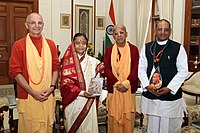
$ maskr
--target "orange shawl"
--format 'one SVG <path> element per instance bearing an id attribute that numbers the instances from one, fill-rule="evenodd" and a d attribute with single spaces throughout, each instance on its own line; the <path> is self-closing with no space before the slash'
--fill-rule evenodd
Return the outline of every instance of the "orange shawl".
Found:
<path id="1" fill-rule="evenodd" d="M 123 122 L 123 118 L 124 114 L 132 112 L 131 111 L 131 88 L 130 83 L 127 79 L 127 78 L 130 73 L 131 61 L 130 48 L 128 44 L 126 43 L 124 47 L 122 48 L 117 47 L 117 44 L 114 44 L 111 55 L 111 61 L 112 71 L 115 76 L 118 80 L 118 82 L 113 86 L 114 88 L 112 103 L 111 108 L 111 116 L 113 116 L 121 125 Z M 127 89 L 128 87 L 128 91 L 124 93 L 119 92 L 115 87 L 115 86 L 120 83 L 122 83 Z M 127 115 L 126 117 L 130 120 L 130 116 Z M 118 52 L 120 52 L 120 56 L 119 54 Z"/>
<path id="2" fill-rule="evenodd" d="M 27 34 L 26 39 L 26 47 L 27 61 L 27 65 L 29 77 L 29 85 L 30 85 L 32 89 L 36 90 L 39 92 L 43 91 L 45 89 L 49 88 L 52 78 L 52 58 L 50 49 L 48 44 L 45 38 L 42 36 L 43 40 L 42 41 L 42 51 L 41 58 L 37 50 L 31 40 L 29 34 Z M 18 112 L 22 111 L 22 113 L 25 109 L 26 115 L 28 120 L 32 121 L 32 125 L 33 132 L 39 131 L 41 127 L 41 124 L 46 124 L 46 127 L 49 127 L 53 125 L 54 119 L 55 100 L 53 95 L 49 95 L 48 99 L 45 101 L 41 102 L 36 100 L 31 96 L 29 95 L 27 100 L 23 100 L 21 99 L 18 103 Z"/>

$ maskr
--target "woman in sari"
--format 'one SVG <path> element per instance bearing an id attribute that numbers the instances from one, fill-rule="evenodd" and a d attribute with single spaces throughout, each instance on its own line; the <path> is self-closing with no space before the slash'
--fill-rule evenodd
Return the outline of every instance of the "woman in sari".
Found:
<path id="1" fill-rule="evenodd" d="M 76 33 L 73 38 L 72 42 L 67 49 L 62 60 L 61 83 L 61 90 L 62 102 L 65 109 L 64 110 L 66 119 L 65 124 L 66 132 L 71 133 L 98 133 L 97 114 L 96 104 L 95 100 L 95 96 L 92 96 L 92 94 L 88 92 L 88 88 L 91 78 L 95 77 L 97 73 L 101 71 L 102 65 L 100 65 L 100 61 L 95 58 L 88 55 L 87 54 L 88 40 L 85 34 L 80 33 Z"/>

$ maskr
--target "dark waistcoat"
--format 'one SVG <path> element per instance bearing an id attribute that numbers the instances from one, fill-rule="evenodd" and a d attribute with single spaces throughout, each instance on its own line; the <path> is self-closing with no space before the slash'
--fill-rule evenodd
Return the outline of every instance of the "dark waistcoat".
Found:
<path id="1" fill-rule="evenodd" d="M 167 86 L 169 83 L 177 73 L 177 69 L 176 64 L 177 58 L 180 48 L 180 44 L 169 39 L 166 45 L 159 45 L 155 42 L 151 42 L 147 44 L 146 45 L 146 57 L 148 61 L 147 74 L 149 79 L 153 67 L 155 64 L 155 68 L 160 67 L 160 72 L 162 76 L 162 84 L 161 88 L 163 87 L 167 87 Z M 154 95 L 147 91 L 145 92 L 143 92 L 143 96 L 150 99 L 157 99 L 167 101 L 171 101 L 176 100 L 182 97 L 182 90 L 180 87 L 179 89 L 175 95 L 174 95 L 169 92 L 167 94 L 158 97 Z M 154 57 L 163 49 L 164 50 L 162 54 L 159 56 L 157 57 L 160 59 L 159 63 L 154 63 Z M 155 56 L 153 56 L 154 54 Z"/>

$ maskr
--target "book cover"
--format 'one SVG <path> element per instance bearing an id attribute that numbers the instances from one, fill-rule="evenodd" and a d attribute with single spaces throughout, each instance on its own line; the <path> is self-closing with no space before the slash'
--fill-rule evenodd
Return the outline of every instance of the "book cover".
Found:
<path id="1" fill-rule="evenodd" d="M 150 83 L 150 84 L 153 88 L 155 90 L 159 89 L 162 85 L 162 78 L 160 74 L 161 73 L 155 72 L 151 78 Z"/>
<path id="2" fill-rule="evenodd" d="M 92 78 L 89 85 L 88 92 L 92 93 L 94 97 L 95 96 L 100 96 L 103 85 L 103 78 L 97 78 L 99 77 L 95 78 Z"/>

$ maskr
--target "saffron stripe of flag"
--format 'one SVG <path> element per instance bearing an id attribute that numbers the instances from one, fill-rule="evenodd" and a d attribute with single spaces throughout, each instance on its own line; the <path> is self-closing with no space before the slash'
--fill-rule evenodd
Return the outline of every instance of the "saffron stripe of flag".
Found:
<path id="1" fill-rule="evenodd" d="M 106 48 L 110 45 L 114 43 L 114 40 L 112 35 L 113 31 L 113 27 L 116 25 L 115 16 L 114 9 L 113 0 L 110 0 L 110 4 L 109 13 L 107 20 L 106 32 L 105 35 L 106 33 L 105 38 L 105 48 Z"/>

